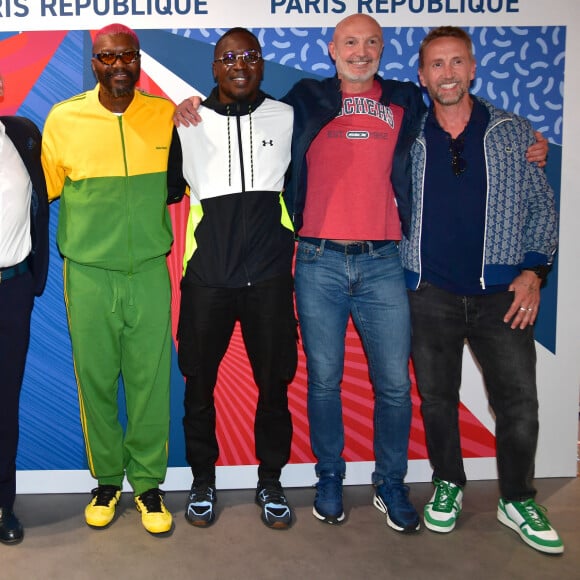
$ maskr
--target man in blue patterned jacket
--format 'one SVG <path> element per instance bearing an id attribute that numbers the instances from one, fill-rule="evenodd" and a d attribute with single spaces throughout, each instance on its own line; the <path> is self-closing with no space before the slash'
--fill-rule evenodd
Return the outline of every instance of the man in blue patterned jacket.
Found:
<path id="1" fill-rule="evenodd" d="M 470 37 L 459 27 L 441 27 L 431 31 L 422 42 L 419 54 L 419 78 L 433 102 L 423 121 L 420 135 L 412 148 L 413 170 L 413 212 L 410 232 L 402 242 L 402 256 L 409 292 L 412 322 L 412 353 L 422 406 L 428 452 L 433 468 L 434 495 L 424 508 L 425 526 L 434 532 L 451 532 L 460 513 L 466 478 L 462 460 L 458 421 L 459 392 L 464 341 L 468 342 L 481 368 L 496 419 L 497 460 L 501 495 L 496 515 L 501 523 L 516 531 L 528 545 L 545 553 L 562 553 L 564 545 L 541 508 L 534 501 L 533 473 L 538 431 L 538 405 L 535 370 L 536 356 L 533 329 L 540 301 L 540 287 L 550 267 L 557 247 L 557 219 L 554 196 L 542 169 L 526 160 L 526 149 L 535 139 L 529 122 L 468 94 L 476 69 Z"/>

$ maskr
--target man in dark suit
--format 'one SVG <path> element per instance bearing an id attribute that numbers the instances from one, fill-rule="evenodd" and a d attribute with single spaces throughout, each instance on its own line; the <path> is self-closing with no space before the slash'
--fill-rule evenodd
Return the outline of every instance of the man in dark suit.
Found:
<path id="1" fill-rule="evenodd" d="M 12 545 L 21 541 L 24 534 L 22 526 L 13 511 L 15 493 L 18 432 L 19 399 L 30 335 L 30 321 L 34 298 L 42 293 L 46 280 L 48 264 L 48 203 L 46 187 L 40 159 L 41 135 L 35 124 L 26 118 L 1 116 L 0 122 L 0 373 L 0 542 Z M 0 76 L 0 101 L 3 97 L 4 85 Z"/>

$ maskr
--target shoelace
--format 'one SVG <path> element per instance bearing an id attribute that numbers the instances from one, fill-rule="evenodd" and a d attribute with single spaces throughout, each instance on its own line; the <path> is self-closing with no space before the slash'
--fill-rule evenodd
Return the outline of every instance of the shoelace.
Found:
<path id="1" fill-rule="evenodd" d="M 99 486 L 91 491 L 96 500 L 94 505 L 108 507 L 110 503 L 114 498 L 119 489 L 114 486 Z"/>
<path id="2" fill-rule="evenodd" d="M 334 478 L 322 478 L 316 486 L 318 491 L 320 495 L 322 500 L 330 498 L 332 499 L 341 494 L 341 480 L 333 477 Z"/>
<path id="3" fill-rule="evenodd" d="M 139 496 L 139 498 L 146 508 L 148 512 L 162 512 L 161 499 L 164 494 L 164 492 L 158 489 L 152 489 L 145 492 Z"/>
<path id="4" fill-rule="evenodd" d="M 534 499 L 529 499 L 521 503 L 523 509 L 521 514 L 524 519 L 526 524 L 530 525 L 535 530 L 547 530 L 551 528 L 545 515 L 545 508 L 535 503 Z"/>
<path id="5" fill-rule="evenodd" d="M 274 488 L 263 488 L 261 492 L 260 492 L 265 503 L 272 504 L 286 505 L 287 501 L 284 494 L 282 490 Z"/>
<path id="6" fill-rule="evenodd" d="M 192 502 L 209 501 L 211 502 L 213 500 L 215 491 L 211 486 L 201 486 L 199 487 L 194 487 L 191 491 L 191 496 L 190 498 Z"/>
<path id="7" fill-rule="evenodd" d="M 450 511 L 453 507 L 455 500 L 457 494 L 453 492 L 454 488 L 444 483 L 439 483 L 433 504 L 434 510 L 439 511 Z"/>
<path id="8" fill-rule="evenodd" d="M 394 485 L 389 488 L 390 501 L 396 503 L 408 503 L 408 492 L 409 488 L 405 485 Z"/>

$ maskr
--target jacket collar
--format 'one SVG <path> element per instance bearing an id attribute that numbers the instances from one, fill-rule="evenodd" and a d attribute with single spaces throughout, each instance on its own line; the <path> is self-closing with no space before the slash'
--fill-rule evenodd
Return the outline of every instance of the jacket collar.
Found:
<path id="1" fill-rule="evenodd" d="M 218 99 L 218 88 L 217 86 L 212 89 L 210 94 L 202 104 L 207 107 L 213 110 L 220 115 L 229 116 L 233 115 L 238 116 L 248 115 L 252 111 L 256 110 L 268 96 L 263 92 L 259 90 L 257 97 L 254 101 L 240 101 L 228 104 L 221 103 Z"/>

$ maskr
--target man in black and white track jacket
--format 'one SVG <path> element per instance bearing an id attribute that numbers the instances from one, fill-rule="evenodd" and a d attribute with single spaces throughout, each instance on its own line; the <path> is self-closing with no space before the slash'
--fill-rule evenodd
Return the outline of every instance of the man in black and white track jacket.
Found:
<path id="1" fill-rule="evenodd" d="M 259 394 L 255 420 L 255 449 L 259 465 L 256 503 L 260 506 L 262 521 L 270 528 L 286 528 L 291 524 L 292 514 L 280 483 L 281 470 L 289 459 L 292 429 L 286 390 L 295 373 L 297 362 L 297 328 L 293 302 L 292 260 L 294 245 L 292 226 L 281 195 L 290 157 L 294 109 L 260 92 L 264 63 L 257 38 L 244 28 L 234 28 L 225 33 L 216 44 L 213 71 L 217 85 L 198 110 L 204 121 L 197 126 L 180 127 L 172 145 L 168 182 L 176 198 L 182 195 L 186 181 L 190 189 L 191 208 L 188 222 L 178 335 L 180 368 L 186 378 L 184 426 L 187 456 L 194 477 L 186 509 L 186 518 L 193 526 L 204 527 L 214 523 L 216 495 L 215 468 L 219 453 L 215 429 L 215 408 L 213 396 L 219 365 L 227 349 L 236 321 L 240 322 L 244 341 Z M 228 393 L 229 400 L 243 399 L 242 392 Z"/>

